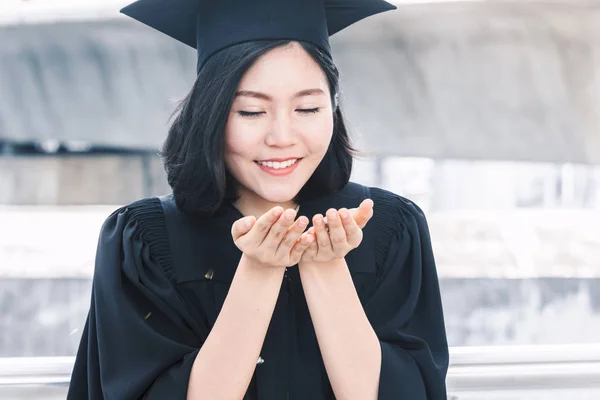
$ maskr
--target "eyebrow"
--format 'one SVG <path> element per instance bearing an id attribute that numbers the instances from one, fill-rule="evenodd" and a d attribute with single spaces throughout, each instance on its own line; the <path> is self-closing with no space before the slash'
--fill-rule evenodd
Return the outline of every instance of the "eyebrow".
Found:
<path id="1" fill-rule="evenodd" d="M 239 91 L 234 95 L 237 97 L 248 97 L 260 99 L 269 101 L 273 99 L 268 95 L 260 92 L 252 91 Z M 316 89 L 309 89 L 303 90 L 295 94 L 293 97 L 296 98 L 312 95 L 324 94 L 323 90 L 315 88 Z"/>

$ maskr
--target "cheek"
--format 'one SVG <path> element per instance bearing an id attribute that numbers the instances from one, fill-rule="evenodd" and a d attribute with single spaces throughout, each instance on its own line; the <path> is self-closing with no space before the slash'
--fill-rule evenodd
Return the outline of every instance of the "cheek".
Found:
<path id="1" fill-rule="evenodd" d="M 249 148 L 242 142 L 243 136 L 236 133 L 239 132 L 234 123 L 228 122 L 225 132 L 225 145 L 224 158 L 225 164 L 228 170 L 235 175 L 238 175 L 241 166 L 238 166 L 245 155 L 244 152 L 244 148 Z"/>
<path id="2" fill-rule="evenodd" d="M 332 138 L 333 130 L 333 120 L 331 116 L 327 116 L 315 122 L 311 129 L 306 129 L 305 141 L 311 152 L 314 154 L 324 155 L 328 148 Z"/>
<path id="3" fill-rule="evenodd" d="M 249 155 L 249 150 L 255 148 L 258 135 L 253 135 L 248 126 L 242 123 L 236 117 L 231 117 L 227 123 L 225 133 L 225 145 L 226 149 L 225 159 L 229 162 L 237 157 L 245 157 Z"/>

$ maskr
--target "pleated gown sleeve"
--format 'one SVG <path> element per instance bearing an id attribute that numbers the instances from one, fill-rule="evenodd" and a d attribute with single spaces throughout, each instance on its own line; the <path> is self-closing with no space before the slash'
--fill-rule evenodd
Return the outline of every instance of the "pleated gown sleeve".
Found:
<path id="1" fill-rule="evenodd" d="M 381 266 L 374 291 L 365 305 L 366 313 L 380 341 L 382 356 L 379 389 L 379 400 L 401 399 L 420 400 L 438 400 L 447 398 L 445 383 L 449 357 L 439 285 L 428 226 L 424 215 L 420 208 L 411 201 L 381 189 L 371 188 L 371 194 L 374 201 L 374 217 L 370 223 L 375 227 L 376 243 L 376 257 L 380 260 Z"/>
<path id="2" fill-rule="evenodd" d="M 146 199 L 116 211 L 107 219 L 102 228 L 97 251 L 90 309 L 76 358 L 67 399 L 157 399 L 186 399 L 188 382 L 193 363 L 204 338 L 205 331 L 193 321 L 175 289 L 169 258 L 168 240 L 159 199 Z"/>

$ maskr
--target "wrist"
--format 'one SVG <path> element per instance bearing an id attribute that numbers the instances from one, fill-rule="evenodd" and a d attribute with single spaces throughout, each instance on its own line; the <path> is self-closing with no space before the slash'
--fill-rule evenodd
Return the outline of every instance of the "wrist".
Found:
<path id="1" fill-rule="evenodd" d="M 242 254 L 238 267 L 238 270 L 240 270 L 247 275 L 254 276 L 263 280 L 273 278 L 273 279 L 282 278 L 285 272 L 285 267 L 268 266 L 260 263 Z"/>
<path id="2" fill-rule="evenodd" d="M 338 268 L 345 265 L 345 258 L 336 258 L 329 261 L 302 261 L 298 264 L 300 271 L 304 270 L 308 271 L 317 270 L 322 270 L 326 268 Z"/>

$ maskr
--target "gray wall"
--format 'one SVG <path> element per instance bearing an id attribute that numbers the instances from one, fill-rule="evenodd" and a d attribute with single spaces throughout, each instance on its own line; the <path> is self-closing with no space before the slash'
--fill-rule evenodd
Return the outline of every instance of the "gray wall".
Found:
<path id="1" fill-rule="evenodd" d="M 413 4 L 400 6 L 397 13 L 370 20 L 335 40 L 337 60 L 342 69 L 347 95 L 346 108 L 354 129 L 362 135 L 364 147 L 378 153 L 416 154 L 434 158 L 476 159 L 480 158 L 561 162 L 569 160 L 598 163 L 600 159 L 600 3 L 596 1 L 477 1 Z"/>
<path id="2" fill-rule="evenodd" d="M 480 345 L 593 343 L 600 335 L 600 278 L 535 278 L 531 279 L 457 278 L 441 278 L 441 286 L 449 344 L 453 346 Z M 63 278 L 49 279 L 0 278 L 0 357 L 41 356 L 57 356 L 74 355 L 81 336 L 90 300 L 90 281 L 86 279 Z M 35 294 L 23 297 L 24 293 Z"/>
<path id="3" fill-rule="evenodd" d="M 346 114 L 361 149 L 374 153 L 461 159 L 501 159 L 593 163 L 600 164 L 600 2 L 596 1 L 511 1 L 449 2 L 401 5 L 397 11 L 368 19 L 333 37 L 334 54 L 342 73 Z M 137 23 L 121 18 L 103 21 L 55 24 L 1 26 L 0 36 L 0 138 L 23 141 L 45 138 L 154 149 L 162 143 L 175 102 L 186 94 L 194 78 L 195 62 L 194 52 Z"/>
<path id="4" fill-rule="evenodd" d="M 165 194 L 170 192 L 161 160 L 157 155 L 73 155 L 69 156 L 0 156 L 0 204 L 43 205 L 125 204 L 146 197 Z"/>

